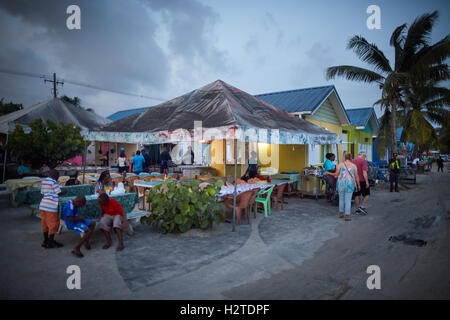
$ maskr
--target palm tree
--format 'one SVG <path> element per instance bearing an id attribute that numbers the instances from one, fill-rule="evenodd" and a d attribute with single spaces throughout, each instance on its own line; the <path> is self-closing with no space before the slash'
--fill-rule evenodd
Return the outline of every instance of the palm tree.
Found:
<path id="1" fill-rule="evenodd" d="M 369 64 L 374 70 L 360 67 L 345 65 L 329 67 L 326 76 L 328 80 L 338 77 L 343 77 L 349 80 L 370 83 L 377 83 L 382 91 L 381 98 L 374 104 L 380 104 L 385 111 L 385 122 L 389 120 L 389 129 L 391 153 L 397 153 L 397 141 L 396 137 L 397 119 L 397 108 L 402 105 L 405 92 L 411 83 L 423 83 L 427 81 L 439 81 L 449 79 L 449 71 L 445 60 L 450 56 L 450 36 L 448 35 L 433 45 L 429 45 L 431 32 L 434 24 L 438 17 L 438 11 L 429 14 L 425 14 L 415 19 L 409 28 L 404 24 L 396 28 L 390 37 L 390 44 L 395 50 L 395 60 L 393 66 L 381 50 L 374 44 L 368 42 L 363 36 L 354 36 L 348 41 L 347 49 L 352 49 L 361 60 Z"/>
<path id="2" fill-rule="evenodd" d="M 405 100 L 399 108 L 399 120 L 404 129 L 402 133 L 401 141 L 415 142 L 415 152 L 416 154 L 421 146 L 428 146 L 438 143 L 438 138 L 433 123 L 442 126 L 446 124 L 450 121 L 450 111 L 446 108 L 450 103 L 450 90 L 446 88 L 438 86 L 432 81 L 423 86 L 423 83 L 411 84 L 405 92 Z"/>

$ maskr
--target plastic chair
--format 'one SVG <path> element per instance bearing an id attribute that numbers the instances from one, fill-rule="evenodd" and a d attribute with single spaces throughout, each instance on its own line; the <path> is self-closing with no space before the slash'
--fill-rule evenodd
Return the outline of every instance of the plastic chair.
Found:
<path id="1" fill-rule="evenodd" d="M 264 208 L 264 213 L 266 218 L 267 216 L 271 214 L 270 199 L 272 192 L 275 186 L 275 185 L 258 193 L 256 198 L 255 199 L 255 204 L 257 207 L 258 203 L 259 203 L 263 204 Z"/>
<path id="2" fill-rule="evenodd" d="M 251 195 L 252 197 L 252 190 L 250 190 L 237 195 L 236 200 L 236 225 L 240 225 L 242 215 L 245 214 L 246 217 L 248 221 L 248 224 L 250 224 L 249 209 L 248 211 Z M 233 198 L 226 198 L 224 202 L 225 206 L 228 208 L 233 209 Z"/>
<path id="3" fill-rule="evenodd" d="M 255 201 L 256 198 L 258 193 L 260 190 L 260 188 L 254 188 L 256 189 L 252 189 L 252 196 L 251 196 L 249 204 L 250 204 L 250 213 L 252 210 L 253 205 L 254 207 L 254 217 L 256 220 L 257 205 Z"/>
<path id="4" fill-rule="evenodd" d="M 284 210 L 284 205 L 283 207 L 284 201 L 284 191 L 287 185 L 287 183 L 284 183 L 279 185 L 274 189 L 274 193 L 271 196 L 272 204 L 274 204 L 275 210 L 278 210 L 278 204 L 280 201 L 281 205 L 281 209 Z"/>

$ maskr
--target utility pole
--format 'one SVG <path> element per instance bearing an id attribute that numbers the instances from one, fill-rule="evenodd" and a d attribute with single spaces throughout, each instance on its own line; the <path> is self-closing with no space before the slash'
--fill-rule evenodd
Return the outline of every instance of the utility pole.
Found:
<path id="1" fill-rule="evenodd" d="M 65 83 L 61 81 L 57 81 L 56 78 L 56 73 L 53 73 L 53 80 L 51 80 L 45 79 L 44 82 L 52 82 L 53 84 L 53 95 L 55 99 L 57 96 L 57 92 L 56 88 L 57 84 L 63 85 Z"/>

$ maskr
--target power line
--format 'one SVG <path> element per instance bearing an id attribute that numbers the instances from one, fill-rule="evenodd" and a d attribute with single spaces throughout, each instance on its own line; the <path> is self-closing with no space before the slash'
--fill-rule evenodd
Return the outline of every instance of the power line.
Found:
<path id="1" fill-rule="evenodd" d="M 155 100 L 164 102 L 168 99 L 165 99 L 131 93 L 129 93 L 122 91 L 104 88 L 99 86 L 88 84 L 82 83 L 77 81 L 62 79 L 58 79 L 62 82 L 78 86 L 85 87 L 92 89 L 104 91 L 130 96 Z M 2 73 L 28 77 L 44 79 L 44 81 L 48 81 L 52 82 L 57 79 L 53 79 L 49 76 L 42 74 L 33 73 L 17 71 L 6 69 L 0 68 L 0 73 Z"/>

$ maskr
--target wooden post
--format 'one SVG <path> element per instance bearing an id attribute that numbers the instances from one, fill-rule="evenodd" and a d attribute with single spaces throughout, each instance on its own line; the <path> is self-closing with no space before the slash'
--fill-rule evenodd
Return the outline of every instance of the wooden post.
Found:
<path id="1" fill-rule="evenodd" d="M 6 171 L 7 153 L 7 149 L 5 148 L 4 158 L 3 175 L 2 183 L 6 182 L 5 181 Z M 9 136 L 9 132 L 7 132 L 6 135 L 6 141 L 5 145 L 7 145 Z"/>
<path id="2" fill-rule="evenodd" d="M 87 145 L 86 143 L 84 155 L 83 168 L 83 184 L 85 184 L 85 176 L 86 166 L 87 150 Z"/>
<path id="3" fill-rule="evenodd" d="M 237 186 L 237 139 L 234 139 L 235 148 L 234 149 L 235 155 L 234 164 L 235 168 L 234 177 L 235 178 L 234 185 L 233 208 L 233 217 L 232 230 L 234 233 L 235 229 L 236 210 L 236 204 Z"/>

